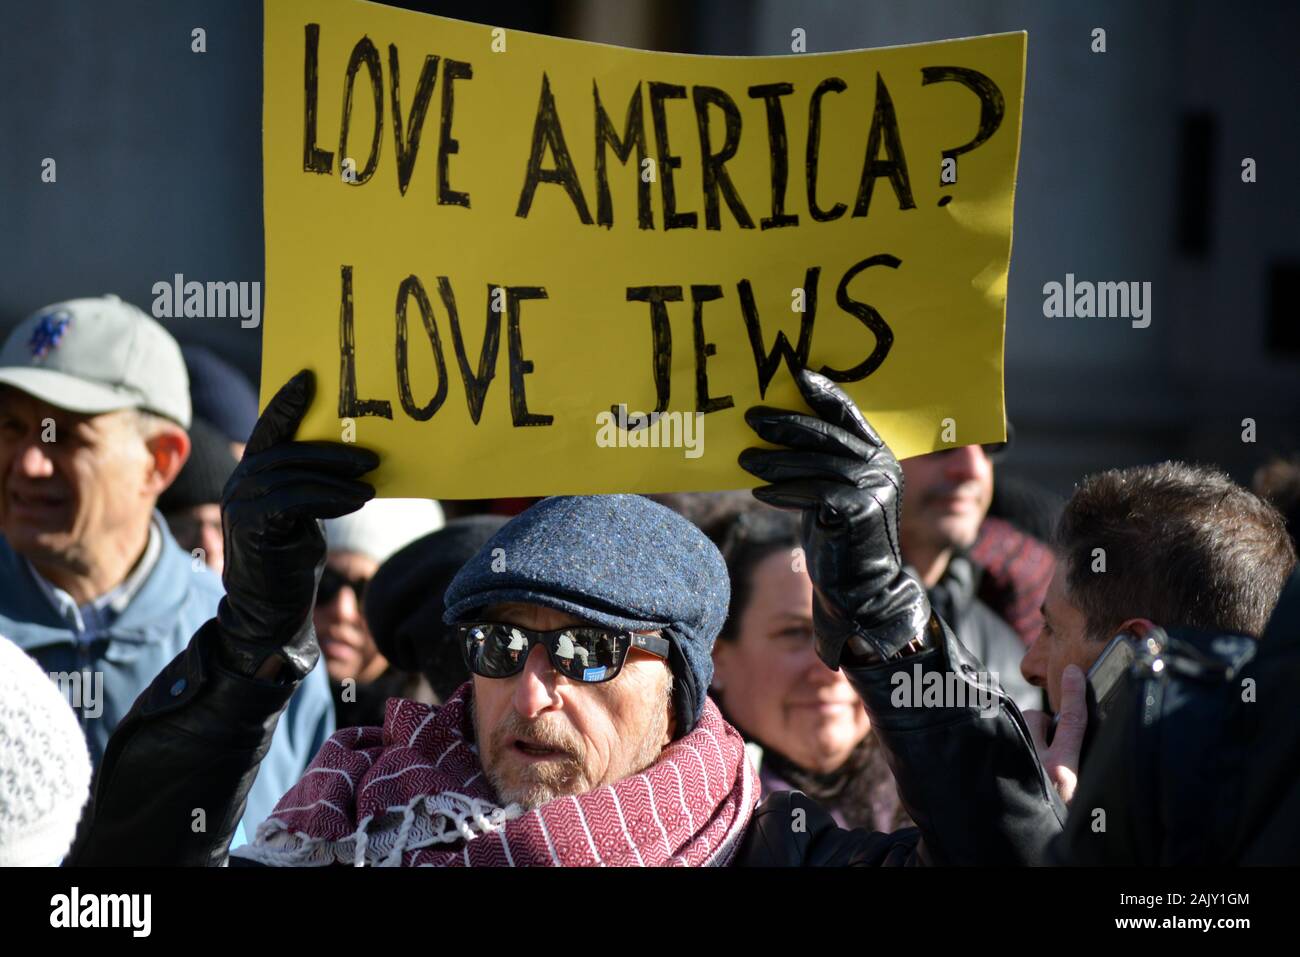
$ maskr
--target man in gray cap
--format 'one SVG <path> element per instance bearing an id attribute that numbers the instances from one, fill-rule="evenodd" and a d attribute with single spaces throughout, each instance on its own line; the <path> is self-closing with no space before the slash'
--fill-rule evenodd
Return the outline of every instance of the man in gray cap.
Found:
<path id="1" fill-rule="evenodd" d="M 26 651 L 62 685 L 77 714 L 97 767 L 112 733 L 140 693 L 215 612 L 223 590 L 219 578 L 178 546 L 155 505 L 190 456 L 191 408 L 186 370 L 177 342 L 154 319 L 114 295 L 63 302 L 43 308 L 15 327 L 0 349 L 0 632 Z M 317 674 L 296 694 L 253 791 L 254 809 L 262 814 L 297 777 L 334 727 L 324 674 Z"/>
<path id="2" fill-rule="evenodd" d="M 708 697 L 712 646 L 729 606 L 726 567 L 712 542 L 686 520 L 639 495 L 567 496 L 544 499 L 503 527 L 459 572 L 447 592 L 444 620 L 454 627 L 472 677 L 440 708 L 390 699 L 383 727 L 340 731 L 257 830 L 252 843 L 229 853 L 230 827 L 192 836 L 177 824 L 200 798 L 230 822 L 265 743 L 264 725 L 316 654 L 309 610 L 325 545 L 316 520 L 353 511 L 374 492 L 361 478 L 379 463 L 377 455 L 352 445 L 293 441 L 315 390 L 311 373 L 299 373 L 268 404 L 222 502 L 231 556 L 221 610 L 147 691 L 113 740 L 114 759 L 96 786 L 96 818 L 71 856 L 74 863 L 449 866 L 502 865 L 1020 864 L 1041 862 L 1066 810 L 1039 763 L 1015 705 L 932 612 L 922 586 L 905 572 L 897 543 L 902 478 L 899 464 L 844 393 L 823 377 L 801 370 L 797 381 L 812 412 L 751 408 L 745 419 L 770 446 L 743 452 L 741 465 L 767 482 L 754 493 L 769 504 L 801 510 L 819 653 L 830 668 L 842 667 L 866 703 L 916 828 L 888 834 L 838 828 L 827 812 L 798 792 L 775 793 L 761 803 L 743 740 Z M 895 703 L 896 675 L 971 692 L 921 705 Z M 168 696 L 169 680 L 193 674 L 202 685 L 179 707 Z"/>

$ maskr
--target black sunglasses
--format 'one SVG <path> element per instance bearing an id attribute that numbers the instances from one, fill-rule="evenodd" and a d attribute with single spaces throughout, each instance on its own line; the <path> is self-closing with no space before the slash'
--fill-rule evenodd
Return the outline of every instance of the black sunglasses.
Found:
<path id="1" fill-rule="evenodd" d="M 533 647 L 539 643 L 546 648 L 552 667 L 567 678 L 583 683 L 599 683 L 613 679 L 620 671 L 630 650 L 635 647 L 662 658 L 667 658 L 671 642 L 662 637 L 593 626 L 574 626 L 548 631 L 535 631 L 506 623 L 478 622 L 460 624 L 455 627 L 466 665 L 472 673 L 488 678 L 504 678 L 521 672 Z"/>
<path id="2" fill-rule="evenodd" d="M 363 602 L 366 589 L 370 579 L 366 578 L 351 579 L 327 565 L 323 569 L 317 591 L 316 600 L 317 607 L 332 602 L 345 585 L 352 589 L 359 604 Z"/>

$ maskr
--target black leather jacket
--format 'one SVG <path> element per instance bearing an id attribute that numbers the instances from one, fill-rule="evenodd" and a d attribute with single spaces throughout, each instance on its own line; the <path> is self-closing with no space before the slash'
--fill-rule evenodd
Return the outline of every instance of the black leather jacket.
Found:
<path id="1" fill-rule="evenodd" d="M 893 664 L 844 670 L 863 699 L 896 778 L 902 801 L 917 826 L 889 834 L 839 828 L 828 813 L 798 791 L 772 794 L 759 806 L 733 863 L 742 866 L 878 865 L 996 865 L 1044 863 L 1049 842 L 1062 828 L 1066 810 L 1040 766 L 1020 712 L 999 687 L 991 686 L 1002 706 L 987 715 L 975 707 L 895 707 L 900 671 L 910 682 L 931 672 L 951 672 L 971 690 L 983 670 L 936 615 L 931 622 L 931 649 Z M 238 677 L 222 669 L 213 658 L 214 631 L 210 621 L 143 693 L 113 735 L 97 777 L 88 816 L 67 862 L 72 865 L 223 865 L 253 778 L 294 687 Z M 202 808 L 205 827 L 199 831 L 197 810 Z"/>
<path id="2" fill-rule="evenodd" d="M 1026 651 L 1025 644 L 1013 628 L 977 596 L 984 571 L 967 556 L 958 554 L 952 557 L 939 582 L 927 591 L 932 607 L 959 635 L 964 646 L 977 657 L 988 671 L 999 676 L 1000 683 L 1021 708 L 1044 708 L 1044 695 L 1023 677 L 1019 666 Z"/>
<path id="3" fill-rule="evenodd" d="M 1295 690 L 1300 684 L 1300 568 L 1294 571 L 1260 641 L 1239 635 L 1170 628 L 1158 670 L 1151 658 L 1139 655 L 1099 733 L 1085 775 L 1081 777 L 1066 829 L 1050 850 L 1054 862 L 1082 865 L 1133 866 L 1295 866 L 1300 863 L 1300 723 L 1296 717 Z"/>

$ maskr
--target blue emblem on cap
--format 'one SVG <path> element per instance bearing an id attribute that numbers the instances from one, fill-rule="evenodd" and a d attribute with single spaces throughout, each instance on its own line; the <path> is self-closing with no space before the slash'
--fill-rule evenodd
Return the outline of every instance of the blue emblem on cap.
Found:
<path id="1" fill-rule="evenodd" d="M 40 317 L 28 343 L 32 355 L 37 358 L 43 358 L 54 348 L 58 345 L 71 321 L 71 315 L 66 310 L 47 314 Z"/>

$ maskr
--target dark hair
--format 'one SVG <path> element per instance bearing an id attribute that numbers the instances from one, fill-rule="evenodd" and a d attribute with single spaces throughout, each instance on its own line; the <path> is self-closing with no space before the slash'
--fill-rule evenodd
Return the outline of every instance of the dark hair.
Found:
<path id="1" fill-rule="evenodd" d="M 1143 617 L 1165 627 L 1185 626 L 1257 636 L 1262 633 L 1297 558 L 1278 511 L 1219 471 L 1169 461 L 1157 465 L 1108 470 L 1085 478 L 1067 503 L 1057 527 L 1055 546 L 1063 561 L 1069 595 L 1084 615 L 1091 637 L 1105 639 L 1127 618 Z M 1095 550 L 1103 548 L 1104 570 L 1093 571 Z"/>
<path id="2" fill-rule="evenodd" d="M 799 547 L 801 543 L 799 515 L 761 504 L 751 499 L 744 507 L 717 516 L 702 528 L 718 548 L 726 563 L 731 584 L 731 593 L 728 615 L 718 636 L 720 640 L 734 641 L 738 636 L 739 621 L 752 593 L 753 573 L 757 565 L 774 553 Z"/>

